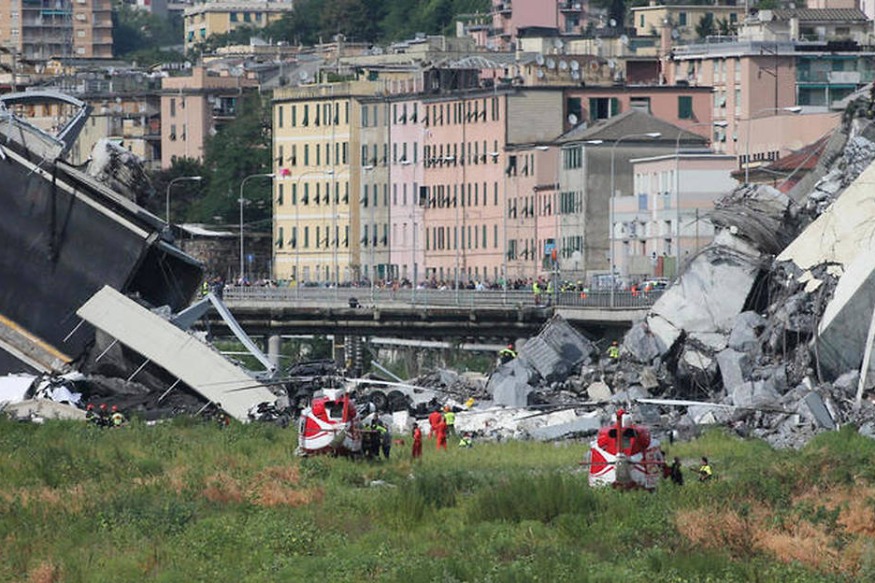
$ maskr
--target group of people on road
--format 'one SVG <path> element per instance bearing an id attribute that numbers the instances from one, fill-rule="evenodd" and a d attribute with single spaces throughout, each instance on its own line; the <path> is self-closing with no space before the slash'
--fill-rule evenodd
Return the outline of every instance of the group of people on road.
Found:
<path id="1" fill-rule="evenodd" d="M 90 402 L 86 407 L 86 422 L 99 427 L 118 427 L 122 426 L 126 423 L 126 419 L 124 415 L 119 409 L 117 405 L 112 405 L 110 409 L 105 402 L 96 407 Z"/>

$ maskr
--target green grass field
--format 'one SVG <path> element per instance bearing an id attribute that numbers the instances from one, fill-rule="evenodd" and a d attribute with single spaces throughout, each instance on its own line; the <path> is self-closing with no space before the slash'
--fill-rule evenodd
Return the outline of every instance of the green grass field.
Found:
<path id="1" fill-rule="evenodd" d="M 121 429 L 100 429 L 70 422 L 49 422 L 42 426 L 0 420 L 0 581 L 210 581 L 368 581 L 781 582 L 875 581 L 875 441 L 858 436 L 852 428 L 818 437 L 800 452 L 774 451 L 761 442 L 740 440 L 715 430 L 694 442 L 678 444 L 669 451 L 692 466 L 702 454 L 710 457 L 718 479 L 699 485 L 691 474 L 682 488 L 666 484 L 653 494 L 590 489 L 580 464 L 586 448 L 582 443 L 545 444 L 528 442 L 478 443 L 473 449 L 438 452 L 426 439 L 424 459 L 414 464 L 407 445 L 395 445 L 390 462 L 294 457 L 295 431 L 264 425 L 218 426 L 180 419 L 153 427 L 135 422 Z"/>

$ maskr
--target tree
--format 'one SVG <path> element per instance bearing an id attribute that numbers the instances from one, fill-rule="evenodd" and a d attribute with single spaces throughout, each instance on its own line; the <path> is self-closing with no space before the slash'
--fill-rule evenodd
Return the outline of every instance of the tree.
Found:
<path id="1" fill-rule="evenodd" d="M 254 92 L 240 96 L 236 107 L 237 115 L 235 119 L 219 129 L 205 144 L 204 168 L 211 178 L 204 190 L 205 196 L 193 206 L 187 216 L 191 220 L 206 222 L 221 220 L 228 223 L 236 222 L 239 210 L 238 195 L 241 181 L 248 175 L 271 172 L 271 156 L 270 110 L 260 94 Z M 258 222 L 269 221 L 271 214 L 271 195 L 270 182 L 266 180 L 247 185 L 246 200 L 250 202 L 247 212 L 247 222 Z"/>
<path id="2" fill-rule="evenodd" d="M 164 217 L 166 212 L 167 195 L 167 189 L 173 179 L 185 176 L 202 176 L 201 182 L 189 181 L 179 181 L 173 185 L 170 195 L 171 213 L 171 218 L 174 223 L 187 222 L 191 220 L 190 209 L 205 192 L 209 182 L 209 177 L 200 161 L 192 158 L 175 158 L 172 162 L 171 167 L 152 173 L 151 180 L 154 187 L 154 195 L 138 202 L 142 206 L 157 216 Z"/>
<path id="3" fill-rule="evenodd" d="M 183 29 L 181 17 L 176 15 L 163 19 L 121 3 L 112 11 L 113 31 L 113 55 L 129 58 L 139 52 L 162 52 L 161 47 L 167 47 L 181 44 Z"/>
<path id="4" fill-rule="evenodd" d="M 707 13 L 701 17 L 695 27 L 695 31 L 699 39 L 703 39 L 709 36 L 716 34 L 716 28 L 713 14 Z"/>

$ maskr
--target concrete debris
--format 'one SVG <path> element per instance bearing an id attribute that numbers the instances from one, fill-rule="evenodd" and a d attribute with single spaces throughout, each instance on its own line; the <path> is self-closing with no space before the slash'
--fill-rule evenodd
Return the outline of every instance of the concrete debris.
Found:
<path id="1" fill-rule="evenodd" d="M 590 400 L 595 402 L 608 401 L 612 396 L 610 387 L 605 383 L 600 380 L 589 385 L 587 389 L 587 394 Z"/>
<path id="2" fill-rule="evenodd" d="M 544 327 L 538 336 L 527 340 L 519 350 L 519 358 L 536 370 L 540 377 L 548 381 L 567 377 L 572 370 L 583 364 L 588 364 L 594 351 L 594 345 L 570 325 L 565 319 L 555 315 Z"/>
<path id="3" fill-rule="evenodd" d="M 527 406 L 529 397 L 533 389 L 530 385 L 536 376 L 536 372 L 520 359 L 514 359 L 507 363 L 500 365 L 491 376 L 487 388 L 496 404 L 504 406 L 521 408 Z"/>
<path id="4" fill-rule="evenodd" d="M 861 254 L 850 264 L 835 288 L 832 298 L 826 305 L 818 327 L 818 336 L 815 340 L 821 365 L 833 375 L 837 375 L 849 369 L 859 369 L 866 351 L 869 325 L 873 318 L 875 303 L 875 254 L 870 252 Z"/>

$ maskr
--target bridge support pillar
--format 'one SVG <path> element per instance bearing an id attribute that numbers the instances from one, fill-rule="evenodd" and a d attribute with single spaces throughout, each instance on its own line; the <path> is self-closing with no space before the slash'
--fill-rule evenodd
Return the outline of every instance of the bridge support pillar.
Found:
<path id="1" fill-rule="evenodd" d="M 268 360 L 279 369 L 282 344 L 282 339 L 280 335 L 270 335 L 268 338 L 268 348 L 267 352 Z"/>

